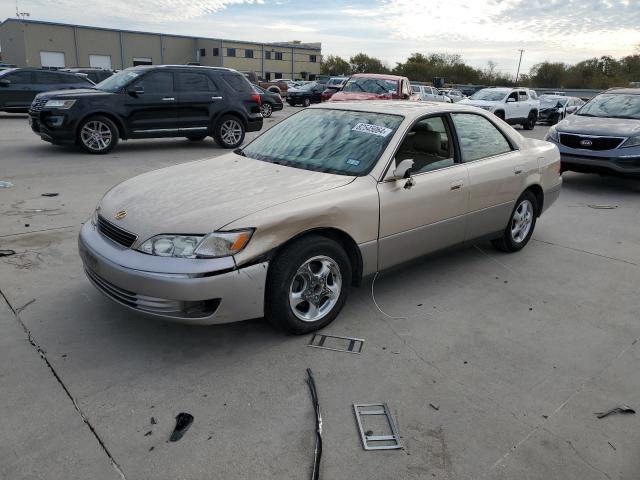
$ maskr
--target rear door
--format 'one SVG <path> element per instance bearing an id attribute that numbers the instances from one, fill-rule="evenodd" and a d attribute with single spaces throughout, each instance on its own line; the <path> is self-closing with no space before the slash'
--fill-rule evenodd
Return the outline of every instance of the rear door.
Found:
<path id="1" fill-rule="evenodd" d="M 24 109 L 29 107 L 33 99 L 38 92 L 33 84 L 32 71 L 26 70 L 6 74 L 0 78 L 8 80 L 10 83 L 7 85 L 0 85 L 0 107 L 8 109 Z"/>
<path id="2" fill-rule="evenodd" d="M 204 72 L 197 72 L 177 71 L 175 75 L 177 91 L 178 111 L 178 121 L 181 131 L 199 133 L 206 133 L 210 127 L 211 119 L 216 108 L 215 104 L 219 103 L 223 100 L 223 96 L 214 80 Z"/>
<path id="3" fill-rule="evenodd" d="M 126 93 L 125 101 L 127 126 L 132 135 L 138 137 L 148 137 L 177 136 L 179 131 L 177 103 L 176 98 L 177 94 L 174 88 L 174 77 L 173 72 L 165 70 L 157 70 L 145 74 L 138 80 L 127 87 L 128 92 L 139 89 L 140 93 Z"/>

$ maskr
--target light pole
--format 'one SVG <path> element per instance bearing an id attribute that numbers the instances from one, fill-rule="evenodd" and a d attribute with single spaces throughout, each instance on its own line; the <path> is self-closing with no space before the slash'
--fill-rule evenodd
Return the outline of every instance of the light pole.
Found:
<path id="1" fill-rule="evenodd" d="M 520 53 L 519 61 L 515 81 L 516 87 L 518 84 L 519 72 L 521 64 L 522 57 L 524 50 L 525 49 L 522 49 L 518 50 Z"/>

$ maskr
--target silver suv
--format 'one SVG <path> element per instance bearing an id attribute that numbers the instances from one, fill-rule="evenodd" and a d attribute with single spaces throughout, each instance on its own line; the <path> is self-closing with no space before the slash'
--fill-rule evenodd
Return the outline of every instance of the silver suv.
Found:
<path id="1" fill-rule="evenodd" d="M 587 103 L 574 115 L 569 116 L 550 129 L 545 139 L 556 144 L 560 151 L 563 171 L 610 174 L 640 178 L 640 88 L 615 88 L 598 95 Z"/>

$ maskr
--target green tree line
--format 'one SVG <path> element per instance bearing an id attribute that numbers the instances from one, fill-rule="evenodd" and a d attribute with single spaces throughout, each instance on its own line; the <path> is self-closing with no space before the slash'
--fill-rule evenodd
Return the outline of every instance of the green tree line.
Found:
<path id="1" fill-rule="evenodd" d="M 395 67 L 391 67 L 381 60 L 360 52 L 346 60 L 338 56 L 330 55 L 324 58 L 321 68 L 322 74 L 336 76 L 357 73 L 387 73 L 405 76 L 414 81 L 429 82 L 435 77 L 444 77 L 447 83 L 514 86 L 516 82 L 514 76 L 498 72 L 496 62 L 488 61 L 486 68 L 475 68 L 465 63 L 460 55 L 436 53 L 425 55 L 418 53 L 411 54 L 405 62 L 398 62 Z M 616 86 L 628 86 L 630 82 L 640 82 L 640 52 L 617 59 L 607 56 L 585 60 L 572 65 L 563 63 L 545 61 L 534 65 L 528 73 L 521 74 L 518 83 L 526 86 L 556 88 L 585 88 L 604 89 Z"/>

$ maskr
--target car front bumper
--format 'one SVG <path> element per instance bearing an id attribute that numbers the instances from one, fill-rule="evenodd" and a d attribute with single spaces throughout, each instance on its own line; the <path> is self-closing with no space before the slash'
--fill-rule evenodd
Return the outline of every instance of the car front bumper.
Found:
<path id="1" fill-rule="evenodd" d="M 83 225 L 78 238 L 79 253 L 84 265 L 85 273 L 95 287 L 112 300 L 142 314 L 191 324 L 210 325 L 262 317 L 264 313 L 264 294 L 268 265 L 268 261 L 237 269 L 232 257 L 213 259 L 188 259 L 156 257 L 123 247 L 102 235 L 89 220 Z"/>
<path id="2" fill-rule="evenodd" d="M 75 143 L 75 130 L 72 124 L 73 122 L 66 113 L 45 110 L 38 112 L 34 112 L 29 110 L 29 124 L 33 132 L 38 135 L 44 140 L 56 144 L 71 144 Z"/>
<path id="3" fill-rule="evenodd" d="M 627 149 L 622 149 L 618 148 L 610 150 L 602 150 L 598 151 L 582 149 L 574 149 L 557 143 L 561 157 L 562 169 L 567 170 L 589 173 L 589 172 L 600 173 L 611 173 L 626 176 L 640 176 L 640 147 L 631 147 Z"/>

